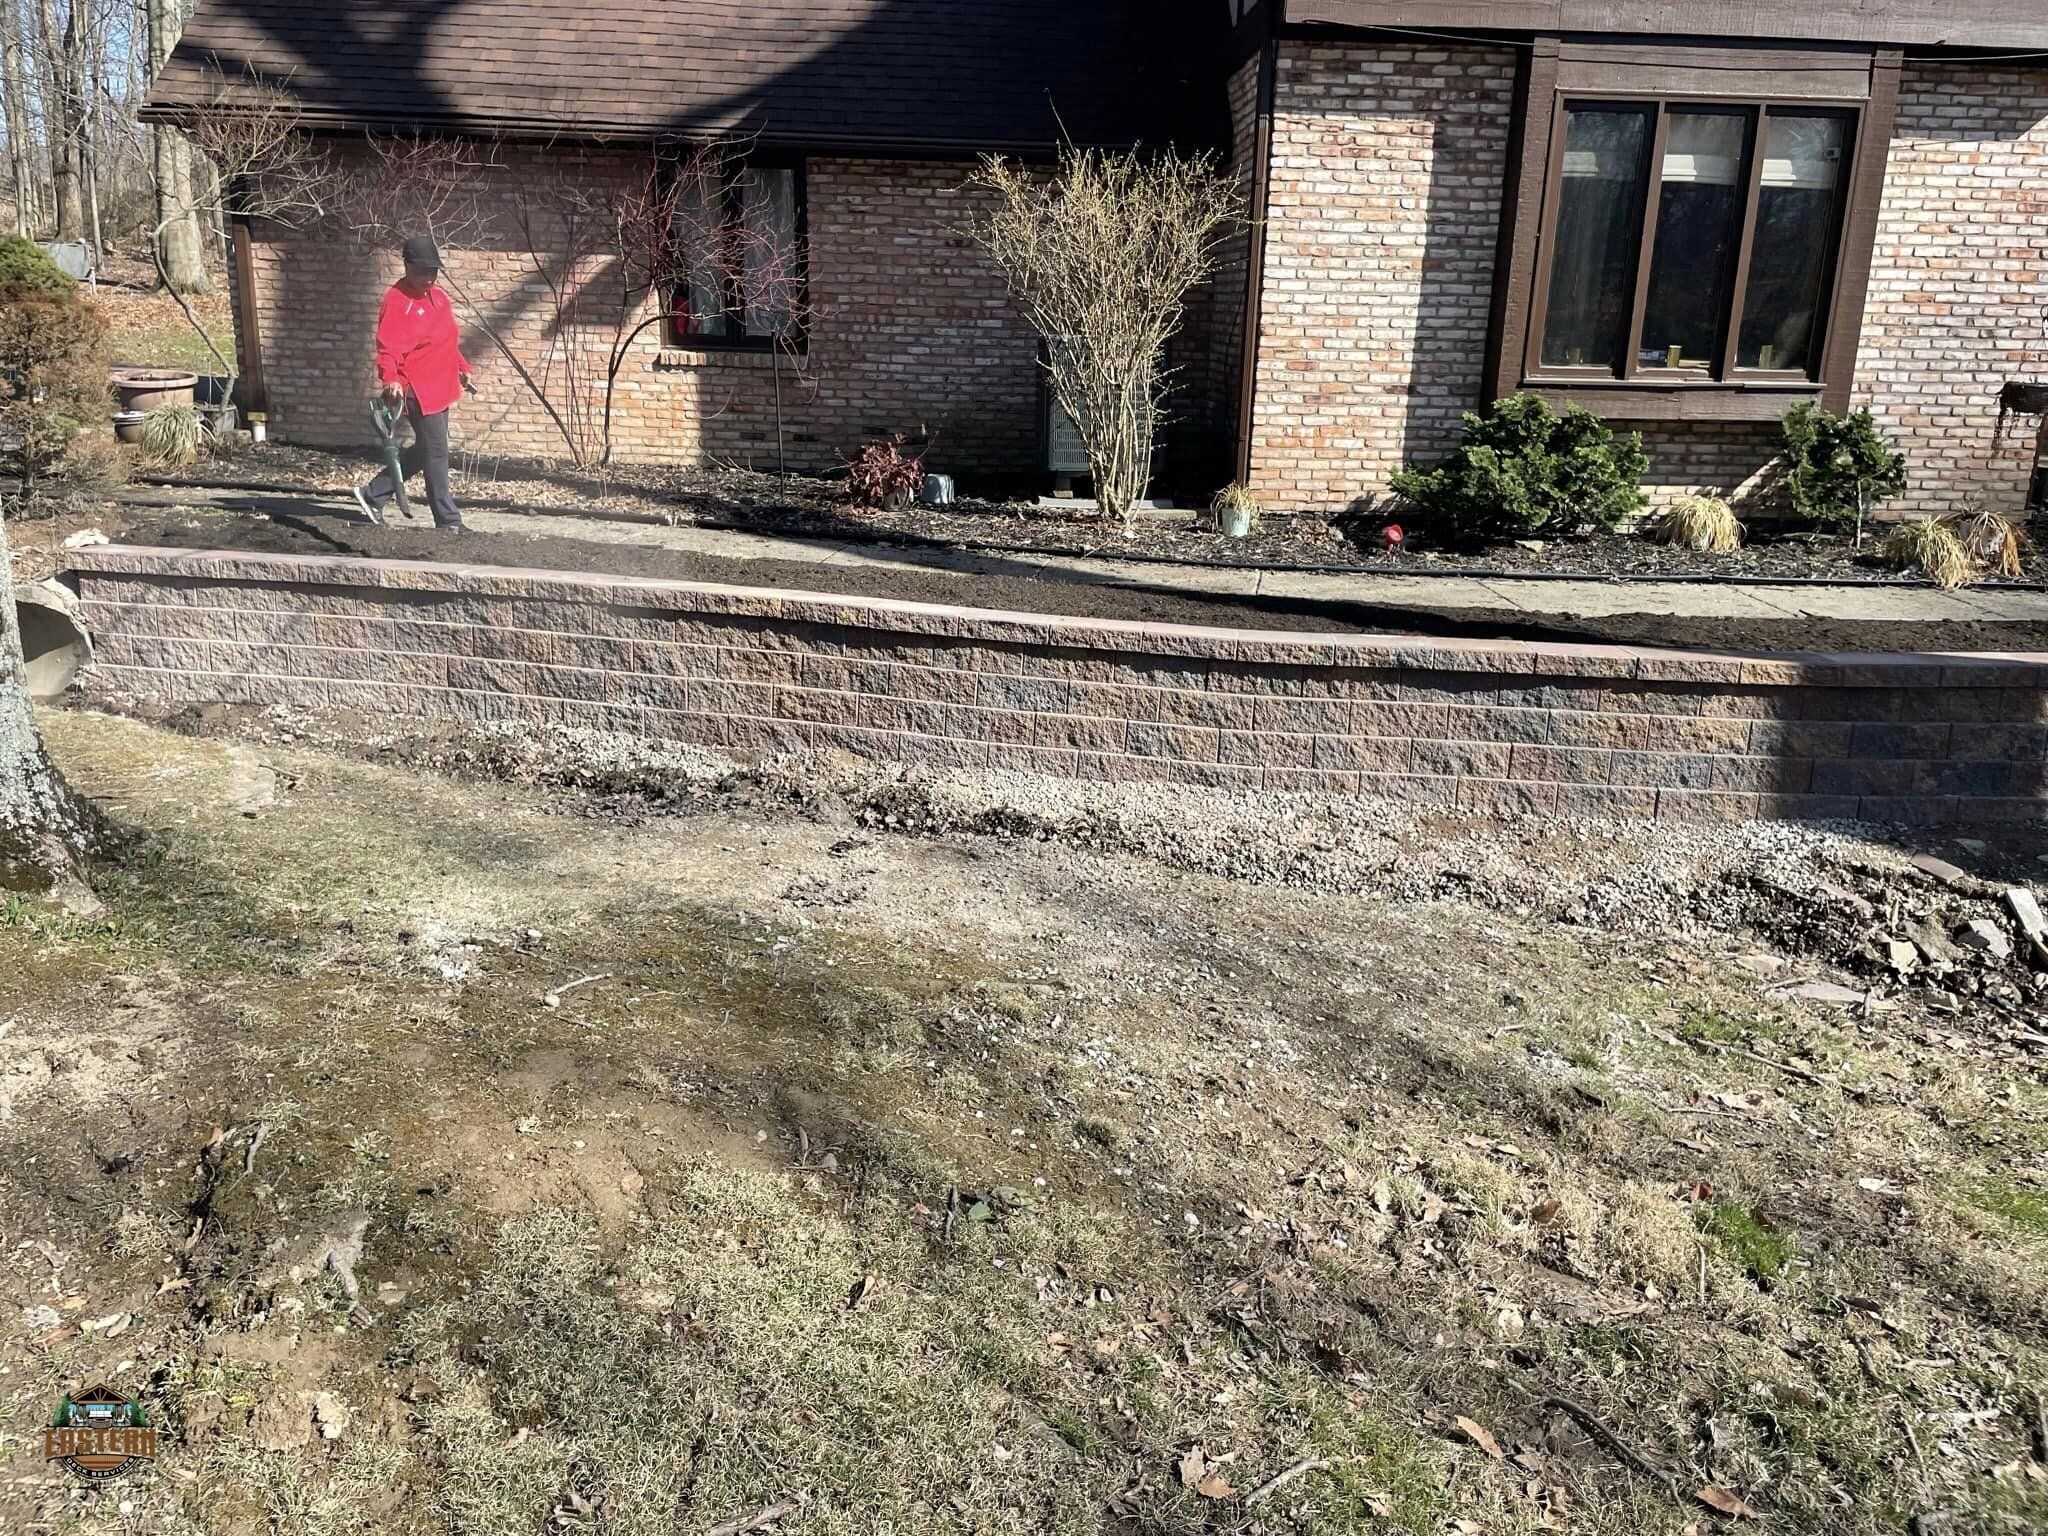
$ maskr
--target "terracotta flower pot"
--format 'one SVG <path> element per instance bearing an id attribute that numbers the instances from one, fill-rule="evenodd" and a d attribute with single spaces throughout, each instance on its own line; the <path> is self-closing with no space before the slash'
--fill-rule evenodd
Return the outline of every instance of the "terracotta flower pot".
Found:
<path id="1" fill-rule="evenodd" d="M 111 381 L 121 412 L 145 412 L 163 405 L 192 405 L 197 381 L 195 374 L 171 370 L 136 368 L 116 368 L 111 371 Z"/>

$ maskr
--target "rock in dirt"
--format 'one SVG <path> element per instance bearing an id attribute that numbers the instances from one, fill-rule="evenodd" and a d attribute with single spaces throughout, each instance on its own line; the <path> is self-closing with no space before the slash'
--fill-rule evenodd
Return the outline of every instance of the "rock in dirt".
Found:
<path id="1" fill-rule="evenodd" d="M 1869 920 L 1875 916 L 1875 909 L 1872 903 L 1862 896 L 1841 886 L 1820 882 L 1814 886 L 1814 893 L 1835 904 L 1846 907 L 1862 919 Z"/>
<path id="2" fill-rule="evenodd" d="M 1781 957 L 1764 953 L 1753 953 L 1737 957 L 1734 963 L 1743 970 L 1757 977 L 1766 978 L 1777 975 L 1785 969 L 1786 963 Z"/>
<path id="3" fill-rule="evenodd" d="M 2011 957 L 2012 946 L 2003 929 L 1986 917 L 1971 920 L 1955 933 L 1956 942 L 1965 947 L 1982 951 L 2001 961 Z"/>
<path id="4" fill-rule="evenodd" d="M 1920 952 L 1912 942 L 1890 938 L 1885 943 L 1888 962 L 1895 971 L 1903 973 L 1916 969 L 1920 962 Z"/>
<path id="5" fill-rule="evenodd" d="M 1971 878 L 1965 871 L 1951 863 L 1934 856 L 1922 854 L 1913 856 L 1909 862 L 1915 868 L 1948 886 L 1955 886 L 1969 882 Z"/>
<path id="6" fill-rule="evenodd" d="M 2035 952 L 2044 959 L 2048 959 L 2048 921 L 2030 890 L 2013 886 L 2005 891 L 2005 901 Z"/>
<path id="7" fill-rule="evenodd" d="M 291 1450 L 309 1444 L 313 1437 L 312 1394 L 298 1391 L 281 1391 L 265 1398 L 258 1403 L 252 1416 L 251 1427 L 258 1448 L 267 1451 Z"/>
<path id="8" fill-rule="evenodd" d="M 346 1403 L 333 1393 L 322 1391 L 315 1395 L 313 1403 L 313 1416 L 319 1427 L 322 1438 L 329 1440 L 339 1440 L 348 1428 L 352 1415 Z"/>
<path id="9" fill-rule="evenodd" d="M 1792 985 L 1780 990 L 1809 1001 L 1841 1005 L 1852 1005 L 1864 1003 L 1867 994 L 1860 990 L 1824 980 L 1812 980 Z"/>

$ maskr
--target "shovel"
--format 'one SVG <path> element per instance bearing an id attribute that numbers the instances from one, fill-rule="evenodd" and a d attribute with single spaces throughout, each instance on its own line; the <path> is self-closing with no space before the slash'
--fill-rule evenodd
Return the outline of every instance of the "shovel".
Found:
<path id="1" fill-rule="evenodd" d="M 402 408 L 390 405 L 380 398 L 372 399 L 370 407 L 371 420 L 379 436 L 382 455 L 395 487 L 397 504 L 400 513 L 409 520 L 414 516 L 408 497 L 397 432 L 404 413 Z"/>

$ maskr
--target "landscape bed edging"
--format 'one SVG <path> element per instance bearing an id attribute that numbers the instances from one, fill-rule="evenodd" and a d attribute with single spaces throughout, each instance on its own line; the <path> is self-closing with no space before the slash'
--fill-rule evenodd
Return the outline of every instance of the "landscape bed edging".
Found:
<path id="1" fill-rule="evenodd" d="M 1483 813 L 1514 811 L 1690 819 L 1856 819 L 1929 823 L 2039 821 L 2048 810 L 2048 654 L 1752 655 L 1526 641 L 1255 631 L 973 609 L 870 597 L 491 566 L 104 545 L 71 552 L 101 687 L 159 700 L 298 705 L 479 721 L 512 720 L 597 727 L 746 754 L 831 749 L 873 760 L 1270 791 L 1373 794 Z"/>

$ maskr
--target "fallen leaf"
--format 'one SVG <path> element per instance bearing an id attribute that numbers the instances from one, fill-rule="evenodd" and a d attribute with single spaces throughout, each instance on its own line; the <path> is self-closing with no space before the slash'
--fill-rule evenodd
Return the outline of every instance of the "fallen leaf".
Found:
<path id="1" fill-rule="evenodd" d="M 1214 1500 L 1228 1499 L 1235 1495 L 1235 1490 L 1223 1475 L 1219 1472 L 1212 1471 L 1197 1483 L 1196 1490 L 1201 1496 Z"/>
<path id="2" fill-rule="evenodd" d="M 1195 1488 L 1207 1473 L 1207 1460 L 1200 1446 L 1194 1446 L 1185 1453 L 1178 1464 L 1178 1472 L 1183 1487 Z"/>
<path id="3" fill-rule="evenodd" d="M 868 1301 L 879 1283 L 876 1275 L 871 1272 L 862 1276 L 852 1287 L 847 1298 L 847 1307 L 851 1310 L 857 1310 Z"/>
<path id="4" fill-rule="evenodd" d="M 1699 1489 L 1696 1495 L 1699 1501 L 1718 1512 L 1731 1518 L 1759 1518 L 1759 1512 L 1738 1496 L 1715 1485 L 1705 1485 Z"/>
<path id="5" fill-rule="evenodd" d="M 1561 1203 L 1555 1199 L 1547 1199 L 1536 1206 L 1532 1212 L 1532 1221 L 1539 1225 L 1547 1224 L 1555 1218 L 1561 1209 Z"/>
<path id="6" fill-rule="evenodd" d="M 156 1296 L 162 1296 L 171 1292 L 189 1289 L 193 1283 L 189 1277 L 165 1277 L 161 1282 L 155 1293 Z"/>
<path id="7" fill-rule="evenodd" d="M 1476 1445 L 1489 1456 L 1497 1460 L 1503 1459 L 1505 1454 L 1494 1436 L 1480 1424 L 1468 1417 L 1459 1414 L 1454 1420 L 1457 1427 Z"/>

